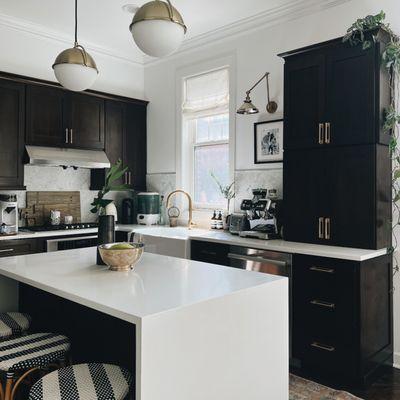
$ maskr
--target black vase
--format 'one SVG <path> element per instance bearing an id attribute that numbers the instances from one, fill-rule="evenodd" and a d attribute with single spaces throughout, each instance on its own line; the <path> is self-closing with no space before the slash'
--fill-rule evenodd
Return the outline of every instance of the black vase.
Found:
<path id="1" fill-rule="evenodd" d="M 114 216 L 110 215 L 102 215 L 104 216 L 99 216 L 98 237 L 97 245 L 111 243 L 115 242 L 115 225 Z M 101 257 L 98 248 L 97 251 L 97 265 L 105 265 Z"/>

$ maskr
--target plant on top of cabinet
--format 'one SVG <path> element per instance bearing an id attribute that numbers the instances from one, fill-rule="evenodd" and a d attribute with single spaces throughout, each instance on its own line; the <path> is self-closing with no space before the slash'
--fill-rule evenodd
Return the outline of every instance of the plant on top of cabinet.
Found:
<path id="1" fill-rule="evenodd" d="M 369 49 L 373 44 L 375 40 L 375 36 L 369 37 L 365 34 L 372 29 L 383 29 L 390 35 L 390 39 L 386 45 L 382 55 L 382 62 L 389 74 L 391 103 L 385 110 L 384 115 L 383 129 L 386 133 L 391 135 L 389 146 L 392 165 L 392 196 L 393 210 L 396 216 L 396 220 L 392 221 L 388 221 L 392 227 L 394 241 L 393 245 L 389 248 L 389 252 L 394 254 L 395 265 L 394 266 L 395 272 L 399 272 L 400 266 L 395 254 L 398 243 L 395 232 L 400 225 L 400 150 L 398 146 L 400 117 L 398 93 L 400 79 L 400 39 L 391 29 L 385 21 L 385 14 L 382 10 L 378 15 L 369 15 L 364 18 L 356 20 L 348 30 L 343 39 L 344 42 L 349 42 L 351 46 L 360 46 L 365 50 Z"/>

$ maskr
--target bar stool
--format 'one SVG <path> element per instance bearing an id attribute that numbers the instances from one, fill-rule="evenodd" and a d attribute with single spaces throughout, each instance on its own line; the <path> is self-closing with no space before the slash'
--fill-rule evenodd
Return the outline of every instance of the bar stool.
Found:
<path id="1" fill-rule="evenodd" d="M 6 375 L 6 380 L 5 391 L 0 382 L 0 400 L 13 400 L 19 385 L 25 378 L 33 372 L 42 368 L 46 368 L 54 364 L 65 361 L 70 345 L 68 338 L 62 335 L 58 335 L 51 333 L 37 333 L 24 336 L 18 338 L 10 339 L 0 342 L 0 372 Z"/>
<path id="2" fill-rule="evenodd" d="M 31 317 L 28 314 L 16 312 L 6 312 L 4 313 L 0 313 L 0 341 L 7 339 L 14 336 L 18 336 L 25 333 L 29 329 L 31 321 Z"/>
<path id="3" fill-rule="evenodd" d="M 42 378 L 33 385 L 30 391 L 28 400 L 52 400 L 56 399 L 69 400 L 122 400 L 127 398 L 131 392 L 132 378 L 131 374 L 125 369 L 118 366 L 98 363 L 89 363 L 65 367 L 50 373 Z"/>

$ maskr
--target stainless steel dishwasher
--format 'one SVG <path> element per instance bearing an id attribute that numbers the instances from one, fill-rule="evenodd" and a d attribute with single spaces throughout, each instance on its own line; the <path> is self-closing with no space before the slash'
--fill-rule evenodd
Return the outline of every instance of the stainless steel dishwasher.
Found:
<path id="1" fill-rule="evenodd" d="M 289 345 L 290 359 L 292 356 L 292 255 L 287 253 L 241 247 L 235 246 L 231 246 L 228 255 L 230 266 L 237 268 L 280 276 L 288 277 L 289 281 L 289 339 L 290 341 Z"/>

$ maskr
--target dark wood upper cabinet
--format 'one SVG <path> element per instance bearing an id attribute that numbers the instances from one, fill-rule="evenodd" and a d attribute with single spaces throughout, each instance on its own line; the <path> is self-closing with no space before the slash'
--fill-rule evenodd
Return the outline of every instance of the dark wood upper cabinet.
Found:
<path id="1" fill-rule="evenodd" d="M 21 84 L 3 80 L 0 80 L 0 174 L 0 187 L 3 189 L 24 189 L 23 184 L 23 170 L 24 132 L 25 110 L 24 102 L 25 94 L 25 87 Z"/>
<path id="2" fill-rule="evenodd" d="M 68 142 L 68 129 L 65 118 L 65 94 L 62 90 L 45 86 L 33 85 L 27 85 L 26 90 L 26 144 L 45 146 L 65 146 Z"/>
<path id="3" fill-rule="evenodd" d="M 69 146 L 86 149 L 104 149 L 104 100 L 100 98 L 83 94 L 69 93 L 67 102 L 69 137 Z"/>
<path id="4" fill-rule="evenodd" d="M 120 159 L 128 170 L 117 184 L 127 184 L 130 189 L 139 190 L 146 190 L 146 110 L 147 104 L 131 104 L 127 102 L 108 101 L 108 99 L 105 104 L 105 151 L 111 163 L 114 164 Z M 107 170 L 91 170 L 91 190 L 98 190 L 103 187 Z"/>
<path id="5" fill-rule="evenodd" d="M 364 50 L 358 46 L 352 47 L 338 39 L 291 52 L 285 54 L 285 92 L 284 183 L 284 239 L 292 241 L 370 249 L 382 249 L 391 245 L 391 162 L 388 147 L 390 135 L 382 130 L 383 110 L 390 105 L 389 78 L 381 63 L 382 46 L 388 38 L 383 31 L 373 31 L 376 40 L 370 49 Z"/>
<path id="6" fill-rule="evenodd" d="M 387 72 L 382 69 L 381 56 L 385 44 L 389 39 L 388 35 L 381 30 L 371 32 L 375 37 L 374 45 L 365 51 L 359 46 L 352 47 L 338 39 L 282 54 L 281 55 L 285 60 L 285 127 L 284 148 L 294 149 L 380 143 L 388 144 L 391 136 L 383 130 L 383 119 L 384 109 L 390 105 L 390 88 Z"/>
<path id="7" fill-rule="evenodd" d="M 127 107 L 125 144 L 124 147 L 124 162 L 129 168 L 128 183 L 132 189 L 139 190 L 146 190 L 147 153 L 147 133 L 146 129 L 147 123 L 147 106 L 130 104 Z"/>
<path id="8" fill-rule="evenodd" d="M 318 145 L 319 124 L 324 120 L 325 104 L 325 57 L 321 54 L 317 53 L 303 56 L 299 56 L 288 62 L 285 68 L 285 92 L 284 96 L 285 100 L 285 132 L 284 139 L 286 148 L 308 148 Z"/>
<path id="9" fill-rule="evenodd" d="M 27 105 L 26 140 L 27 144 L 43 146 L 69 147 L 87 149 L 104 149 L 104 99 L 93 96 L 68 92 L 62 89 L 36 85 L 27 85 L 26 107 Z"/>

